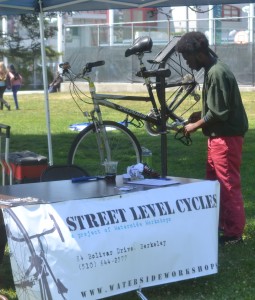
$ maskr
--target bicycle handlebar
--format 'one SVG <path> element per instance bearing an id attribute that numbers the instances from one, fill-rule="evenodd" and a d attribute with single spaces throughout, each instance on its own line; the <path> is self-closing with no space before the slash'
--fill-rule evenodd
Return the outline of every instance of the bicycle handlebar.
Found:
<path id="1" fill-rule="evenodd" d="M 106 63 L 105 62 L 104 60 L 100 61 L 99 61 L 87 63 L 83 69 L 83 75 L 88 72 L 91 72 L 92 68 L 95 67 L 102 66 Z"/>
<path id="2" fill-rule="evenodd" d="M 57 231 L 60 237 L 62 242 L 64 242 L 65 241 L 62 233 L 53 215 L 51 214 L 49 214 L 50 217 L 54 224 L 55 228 Z"/>
<path id="3" fill-rule="evenodd" d="M 90 62 L 85 65 L 82 72 L 82 76 L 83 76 L 87 73 L 91 72 L 93 67 L 103 66 L 105 63 L 106 62 L 102 60 L 100 61 Z M 65 63 L 61 63 L 60 62 L 59 67 L 63 69 L 63 76 L 65 73 L 69 73 L 69 69 L 71 69 L 71 64 L 70 66 L 69 62 L 63 62 Z"/>

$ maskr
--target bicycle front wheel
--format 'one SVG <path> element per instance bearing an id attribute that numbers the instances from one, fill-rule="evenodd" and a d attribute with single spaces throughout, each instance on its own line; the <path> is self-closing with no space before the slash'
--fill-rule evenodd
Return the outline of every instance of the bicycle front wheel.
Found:
<path id="1" fill-rule="evenodd" d="M 83 168 L 90 175 L 104 175 L 104 170 L 103 161 L 107 158 L 107 154 L 101 134 L 97 132 L 94 124 L 92 124 L 80 132 L 73 142 L 68 155 L 68 163 L 77 165 Z M 141 160 L 141 147 L 135 135 L 126 127 L 116 122 L 110 121 L 104 121 L 103 124 L 105 128 L 106 136 L 109 145 L 111 160 L 118 161 L 118 174 L 126 173 L 127 167 L 139 163 Z"/>

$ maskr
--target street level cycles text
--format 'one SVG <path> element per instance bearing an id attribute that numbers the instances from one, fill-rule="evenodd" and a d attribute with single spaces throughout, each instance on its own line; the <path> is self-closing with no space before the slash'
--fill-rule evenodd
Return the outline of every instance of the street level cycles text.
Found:
<path id="1" fill-rule="evenodd" d="M 81 231 L 83 230 L 97 228 L 110 225 L 119 224 L 132 221 L 142 220 L 146 220 L 152 218 L 173 215 L 177 213 L 185 213 L 208 209 L 217 208 L 217 198 L 215 194 L 212 195 L 208 195 L 185 198 L 181 199 L 177 199 L 173 204 L 168 201 L 138 206 L 127 209 L 122 208 L 109 210 L 93 213 L 83 214 L 74 216 L 70 216 L 66 218 L 66 220 L 68 227 L 71 232 L 76 231 Z"/>

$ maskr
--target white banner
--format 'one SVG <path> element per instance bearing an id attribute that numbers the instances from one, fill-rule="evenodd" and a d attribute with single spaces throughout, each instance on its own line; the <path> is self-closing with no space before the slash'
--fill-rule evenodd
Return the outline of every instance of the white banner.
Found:
<path id="1" fill-rule="evenodd" d="M 4 209 L 4 214 L 8 237 L 13 275 L 19 300 L 70 299 L 99 299 L 141 288 L 217 273 L 218 249 L 219 182 L 213 181 L 204 181 L 190 184 L 152 189 L 147 191 L 127 193 L 121 195 L 104 198 L 77 200 L 47 204 L 28 205 Z"/>

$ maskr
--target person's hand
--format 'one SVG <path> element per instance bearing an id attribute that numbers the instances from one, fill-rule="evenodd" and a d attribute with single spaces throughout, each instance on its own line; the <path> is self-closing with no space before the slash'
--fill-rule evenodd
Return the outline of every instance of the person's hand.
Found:
<path id="1" fill-rule="evenodd" d="M 198 128 L 196 123 L 191 123 L 187 124 L 184 128 L 184 131 L 185 135 L 189 135 L 191 133 L 196 131 L 197 129 Z"/>
<path id="2" fill-rule="evenodd" d="M 194 123 L 201 119 L 201 111 L 197 111 L 199 112 L 193 112 L 190 116 L 188 120 L 189 120 L 189 123 Z"/>
<path id="3" fill-rule="evenodd" d="M 185 134 L 189 134 L 196 131 L 198 129 L 203 127 L 205 123 L 204 118 L 200 118 L 195 122 L 193 123 L 189 123 L 184 127 L 185 133 Z M 199 115 L 198 113 L 197 118 Z M 201 113 L 200 116 L 201 117 Z"/>

